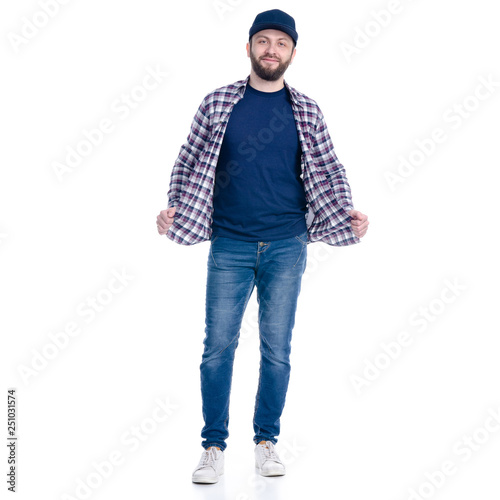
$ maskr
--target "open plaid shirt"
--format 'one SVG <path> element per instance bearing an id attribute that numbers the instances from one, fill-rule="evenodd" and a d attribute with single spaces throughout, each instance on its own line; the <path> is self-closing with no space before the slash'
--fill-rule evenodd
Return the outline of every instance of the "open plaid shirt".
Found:
<path id="1" fill-rule="evenodd" d="M 182 146 L 172 171 L 168 195 L 168 208 L 176 206 L 176 210 L 173 223 L 166 234 L 168 238 L 179 244 L 190 245 L 209 240 L 212 234 L 213 192 L 217 162 L 227 124 L 234 105 L 243 97 L 249 77 L 245 79 L 217 89 L 206 96 L 200 105 L 194 118 L 187 140 Z M 310 242 L 322 241 L 330 245 L 341 246 L 359 243 L 360 239 L 354 235 L 350 223 L 349 210 L 353 209 L 350 189 L 343 166 L 338 160 L 322 113 L 316 102 L 285 83 L 291 98 L 292 108 L 302 150 L 301 171 L 308 209 L 307 226 L 308 238 Z"/>

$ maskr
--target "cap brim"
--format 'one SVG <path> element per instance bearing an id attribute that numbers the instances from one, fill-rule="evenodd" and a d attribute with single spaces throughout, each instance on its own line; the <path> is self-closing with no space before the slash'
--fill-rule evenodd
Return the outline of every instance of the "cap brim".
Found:
<path id="1" fill-rule="evenodd" d="M 296 44 L 298 37 L 297 32 L 293 30 L 288 26 L 277 23 L 262 23 L 252 26 L 250 33 L 250 38 L 255 34 L 261 31 L 268 29 L 274 29 L 286 33 Z"/>

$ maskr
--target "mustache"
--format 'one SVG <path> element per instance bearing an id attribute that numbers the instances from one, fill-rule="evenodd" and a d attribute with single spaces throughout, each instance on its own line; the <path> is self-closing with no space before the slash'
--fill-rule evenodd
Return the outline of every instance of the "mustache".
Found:
<path id="1" fill-rule="evenodd" d="M 281 62 L 281 60 L 277 58 L 271 56 L 265 55 L 259 58 L 261 59 L 258 60 L 268 59 L 275 60 L 273 61 Z"/>

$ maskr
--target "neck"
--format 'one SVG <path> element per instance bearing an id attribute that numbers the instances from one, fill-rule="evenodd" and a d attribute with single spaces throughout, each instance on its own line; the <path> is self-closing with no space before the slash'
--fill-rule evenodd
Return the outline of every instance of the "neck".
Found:
<path id="1" fill-rule="evenodd" d="M 264 92 L 275 92 L 281 90 L 284 86 L 284 77 L 282 77 L 278 80 L 274 81 L 270 81 L 264 80 L 257 76 L 252 70 L 250 75 L 249 84 L 257 90 Z"/>

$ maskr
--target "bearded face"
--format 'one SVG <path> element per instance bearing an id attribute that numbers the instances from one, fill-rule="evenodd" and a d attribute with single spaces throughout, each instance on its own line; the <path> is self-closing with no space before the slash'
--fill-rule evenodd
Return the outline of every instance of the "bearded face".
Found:
<path id="1" fill-rule="evenodd" d="M 256 75 L 262 79 L 268 81 L 276 81 L 281 78 L 292 61 L 293 49 L 290 49 L 291 43 L 277 41 L 279 42 L 275 45 L 271 46 L 269 40 L 264 37 L 257 37 L 256 41 L 250 42 L 250 56 L 252 68 Z"/>

